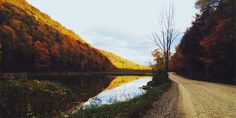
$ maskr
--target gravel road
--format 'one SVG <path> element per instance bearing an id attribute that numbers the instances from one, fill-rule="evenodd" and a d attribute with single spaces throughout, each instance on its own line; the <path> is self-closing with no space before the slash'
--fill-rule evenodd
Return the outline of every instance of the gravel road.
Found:
<path id="1" fill-rule="evenodd" d="M 173 81 L 173 85 L 170 90 L 163 94 L 160 99 L 153 104 L 153 108 L 146 112 L 144 117 L 147 118 L 236 118 L 236 86 L 206 82 L 187 79 L 173 73 L 170 73 L 169 76 L 172 81 Z"/>

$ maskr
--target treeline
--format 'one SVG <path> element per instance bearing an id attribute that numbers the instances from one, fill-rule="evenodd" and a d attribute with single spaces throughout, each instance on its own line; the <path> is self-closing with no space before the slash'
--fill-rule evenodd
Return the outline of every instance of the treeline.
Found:
<path id="1" fill-rule="evenodd" d="M 170 66 L 170 70 L 189 77 L 194 79 L 226 83 L 236 84 L 235 73 L 235 11 L 235 0 L 197 0 L 196 7 L 200 9 L 200 13 L 196 15 L 196 18 L 192 25 L 185 33 L 182 39 L 180 44 L 176 48 L 176 52 L 171 58 Z"/>
<path id="2" fill-rule="evenodd" d="M 89 70 L 93 69 L 98 70 L 104 70 L 111 69 L 115 68 L 109 60 L 104 56 L 96 49 L 91 46 L 84 41 L 77 35 L 71 31 L 65 28 L 58 23 L 54 21 L 48 16 L 42 13 L 37 9 L 28 4 L 25 0 L 12 0 L 10 1 L 0 0 L 0 43 L 2 47 L 1 50 L 1 60 L 0 67 L 1 71 L 64 71 L 72 71 Z"/>

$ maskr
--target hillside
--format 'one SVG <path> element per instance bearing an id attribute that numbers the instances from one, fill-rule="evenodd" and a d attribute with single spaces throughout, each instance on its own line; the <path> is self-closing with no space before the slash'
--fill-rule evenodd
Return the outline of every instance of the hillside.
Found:
<path id="1" fill-rule="evenodd" d="M 89 70 L 93 69 L 100 70 L 112 69 L 114 67 L 105 56 L 104 56 L 96 49 L 92 47 L 72 31 L 67 29 L 61 25 L 57 22 L 53 20 L 47 15 L 41 12 L 29 4 L 24 0 L 0 0 L 0 42 L 2 46 L 2 61 L 1 66 L 3 71 L 50 71 L 61 70 L 65 71 L 78 70 Z"/>
<path id="2" fill-rule="evenodd" d="M 84 41 L 80 36 L 76 34 L 72 31 L 64 27 L 57 22 L 52 19 L 46 14 L 41 12 L 29 4 L 24 0 L 0 0 L 0 43 L 2 47 L 1 51 L 2 51 L 0 66 L 1 71 L 13 71 L 17 72 L 22 71 L 66 71 L 101 70 L 108 70 L 117 68 L 122 69 L 134 69 L 138 70 L 143 69 L 147 69 L 147 67 L 136 64 L 123 58 L 107 52 L 96 49 Z"/>
<path id="3" fill-rule="evenodd" d="M 200 80 L 219 82 L 232 84 L 236 84 L 235 77 L 235 2 L 232 0 L 210 1 L 212 2 L 199 0 L 196 4 L 196 7 L 200 9 L 201 13 L 197 15 L 195 20 L 192 24 L 192 27 L 189 28 L 184 35 L 182 40 L 178 47 L 177 46 L 176 52 L 172 57 L 170 65 L 170 69 L 180 74 L 188 76 L 195 79 Z"/>
<path id="4" fill-rule="evenodd" d="M 119 69 L 125 69 L 140 70 L 149 70 L 150 68 L 150 67 L 137 64 L 133 62 L 121 57 L 110 52 L 105 51 L 101 50 L 100 51 L 103 55 L 107 57 L 114 66 Z"/>
<path id="5" fill-rule="evenodd" d="M 67 29 L 61 25 L 57 22 L 53 20 L 47 15 L 41 12 L 29 4 L 24 0 L 0 0 L 0 43 L 2 46 L 2 55 L 1 70 L 8 71 L 64 71 L 97 70 L 104 70 L 111 69 L 115 68 L 106 57 L 102 55 L 99 51 L 88 44 L 79 36 L 72 31 Z"/>

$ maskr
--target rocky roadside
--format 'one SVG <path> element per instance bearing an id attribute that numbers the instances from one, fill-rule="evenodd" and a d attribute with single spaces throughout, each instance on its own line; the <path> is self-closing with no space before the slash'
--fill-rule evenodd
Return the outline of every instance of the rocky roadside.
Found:
<path id="1" fill-rule="evenodd" d="M 147 110 L 143 115 L 142 118 L 181 118 L 181 114 L 180 114 L 177 106 L 178 106 L 178 88 L 178 84 L 174 82 L 172 82 L 172 85 L 170 89 L 166 92 L 162 94 L 162 95 L 157 101 L 153 103 L 151 109 Z"/>

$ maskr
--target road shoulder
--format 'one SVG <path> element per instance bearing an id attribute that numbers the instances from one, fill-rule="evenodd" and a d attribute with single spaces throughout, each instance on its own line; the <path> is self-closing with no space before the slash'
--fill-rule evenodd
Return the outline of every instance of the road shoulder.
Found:
<path id="1" fill-rule="evenodd" d="M 179 97 L 178 85 L 176 82 L 172 81 L 172 84 L 170 89 L 161 95 L 161 96 L 157 101 L 153 103 L 151 109 L 148 110 L 144 113 L 143 118 L 179 118 L 181 117 L 181 113 L 180 115 L 178 107 L 178 101 Z"/>

